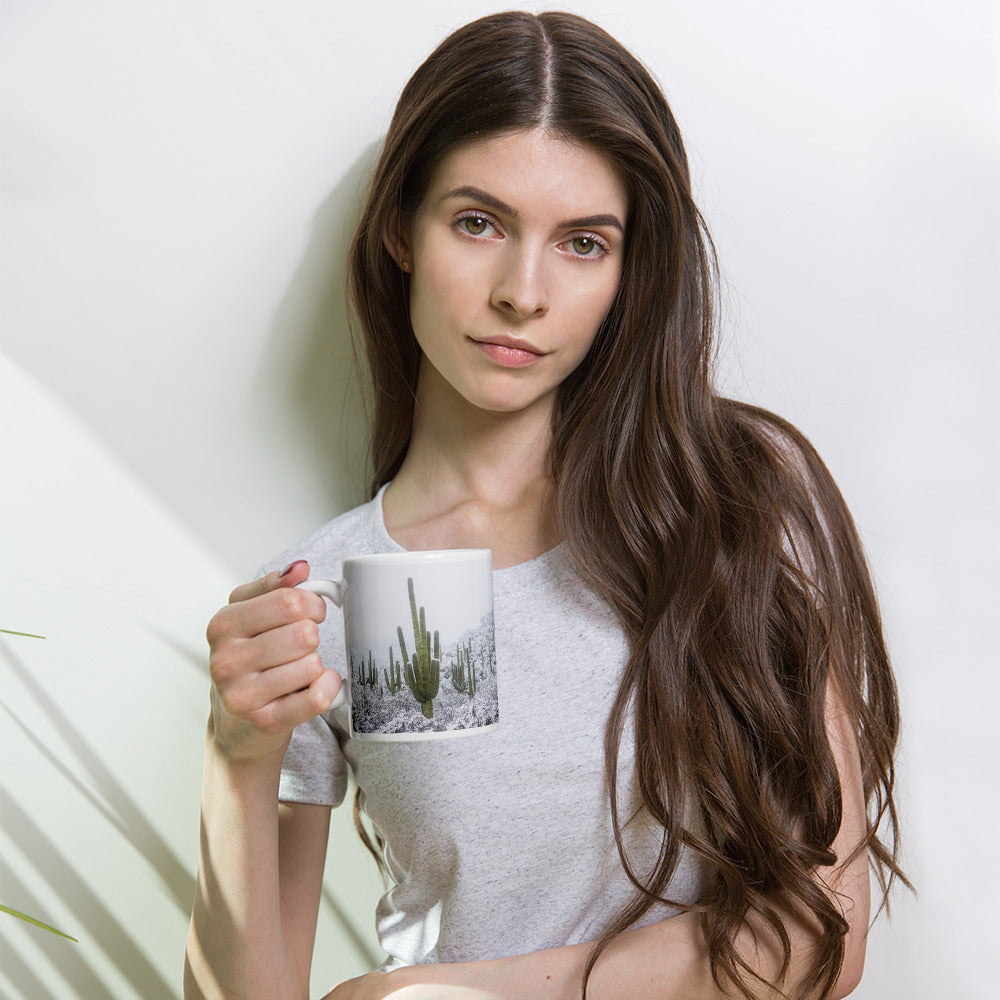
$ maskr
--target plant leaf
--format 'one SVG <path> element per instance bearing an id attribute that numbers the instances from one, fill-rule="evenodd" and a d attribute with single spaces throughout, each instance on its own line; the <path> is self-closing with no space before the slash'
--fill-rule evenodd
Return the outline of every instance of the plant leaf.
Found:
<path id="1" fill-rule="evenodd" d="M 0 633 L 40 639 L 44 639 L 44 636 L 9 630 L 0 628 Z"/>
<path id="2" fill-rule="evenodd" d="M 77 939 L 21 912 L 0 904 L 0 911 L 59 936 L 78 943 Z"/>

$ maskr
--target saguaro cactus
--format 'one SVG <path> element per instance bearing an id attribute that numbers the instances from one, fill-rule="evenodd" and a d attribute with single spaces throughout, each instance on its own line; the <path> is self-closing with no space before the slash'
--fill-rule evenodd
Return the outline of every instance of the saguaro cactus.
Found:
<path id="1" fill-rule="evenodd" d="M 452 684 L 456 691 L 469 693 L 470 698 L 474 698 L 477 687 L 475 664 L 471 649 L 471 642 L 463 645 L 458 645 L 456 652 L 457 659 L 451 670 Z"/>
<path id="2" fill-rule="evenodd" d="M 414 649 L 412 657 L 408 655 L 402 627 L 396 627 L 404 667 L 403 674 L 406 684 L 420 705 L 424 716 L 429 719 L 433 718 L 433 699 L 439 693 L 440 669 L 440 648 L 438 631 L 433 634 L 433 646 L 426 625 L 424 606 L 417 609 L 412 578 L 408 578 L 408 592 L 414 639 Z"/>
<path id="3" fill-rule="evenodd" d="M 392 646 L 390 644 L 389 651 L 389 668 L 383 670 L 387 689 L 392 696 L 396 694 L 403 688 L 403 681 L 401 678 L 401 663 L 395 659 Z"/>
<path id="4" fill-rule="evenodd" d="M 475 660 L 472 654 L 471 643 L 468 643 L 465 648 L 464 659 L 467 669 L 468 676 L 467 681 L 467 687 L 470 698 L 474 698 L 478 687 L 476 673 L 476 667 Z"/>
<path id="5" fill-rule="evenodd" d="M 459 692 L 465 692 L 467 689 L 467 684 L 463 659 L 463 652 L 461 647 L 457 648 L 457 659 L 451 670 L 451 678 L 454 689 Z"/>
<path id="6" fill-rule="evenodd" d="M 361 672 L 361 683 L 374 691 L 379 688 L 379 681 L 377 673 L 377 668 L 374 663 L 372 652 L 369 649 L 367 661 L 367 666 L 362 661 Z"/>

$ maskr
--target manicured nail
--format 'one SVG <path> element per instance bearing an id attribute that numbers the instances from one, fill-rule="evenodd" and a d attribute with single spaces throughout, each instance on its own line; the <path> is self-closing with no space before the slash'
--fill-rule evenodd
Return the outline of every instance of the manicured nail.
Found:
<path id="1" fill-rule="evenodd" d="M 279 578 L 283 578 L 286 576 L 297 566 L 305 563 L 305 560 L 296 560 L 291 563 L 283 569 L 281 573 L 279 574 Z"/>

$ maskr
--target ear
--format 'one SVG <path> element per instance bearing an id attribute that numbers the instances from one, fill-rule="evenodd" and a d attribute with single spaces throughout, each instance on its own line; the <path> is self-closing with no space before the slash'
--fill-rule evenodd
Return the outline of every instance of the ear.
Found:
<path id="1" fill-rule="evenodd" d="M 408 244 L 399 222 L 398 218 L 394 223 L 387 226 L 383 233 L 382 240 L 385 247 L 390 255 L 403 272 L 409 273 L 412 269 L 412 260 Z"/>

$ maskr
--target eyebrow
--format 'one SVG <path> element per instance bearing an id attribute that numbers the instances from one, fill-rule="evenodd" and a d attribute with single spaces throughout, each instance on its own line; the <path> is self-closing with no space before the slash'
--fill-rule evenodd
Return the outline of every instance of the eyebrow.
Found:
<path id="1" fill-rule="evenodd" d="M 442 201 L 452 198 L 469 198 L 477 201 L 487 208 L 516 220 L 520 217 L 517 210 L 483 189 L 466 185 L 451 190 L 442 196 Z M 564 220 L 558 223 L 556 228 L 565 229 L 606 227 L 616 228 L 624 234 L 624 225 L 615 214 L 597 214 Z"/>

